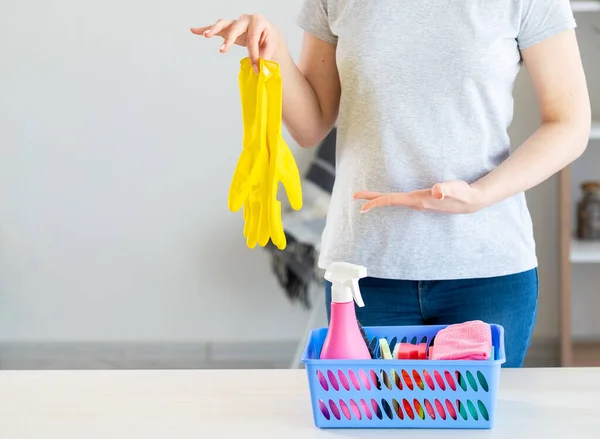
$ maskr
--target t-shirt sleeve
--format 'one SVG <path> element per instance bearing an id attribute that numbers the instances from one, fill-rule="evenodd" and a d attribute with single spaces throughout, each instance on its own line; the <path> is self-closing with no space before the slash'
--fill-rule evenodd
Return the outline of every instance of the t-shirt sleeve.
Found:
<path id="1" fill-rule="evenodd" d="M 303 30 L 330 44 L 337 45 L 337 35 L 334 35 L 330 27 L 329 21 L 328 8 L 327 4 L 329 0 L 305 0 L 297 17 L 296 22 Z"/>
<path id="2" fill-rule="evenodd" d="M 554 35 L 566 30 L 575 28 L 576 24 L 569 0 L 521 0 L 521 21 L 517 41 L 520 49 L 524 49 L 542 41 Z"/>

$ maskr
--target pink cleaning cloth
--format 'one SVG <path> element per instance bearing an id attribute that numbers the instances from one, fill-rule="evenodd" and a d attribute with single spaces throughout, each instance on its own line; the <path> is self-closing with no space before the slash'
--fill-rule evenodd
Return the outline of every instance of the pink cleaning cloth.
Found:
<path id="1" fill-rule="evenodd" d="M 477 320 L 458 324 L 451 325 L 439 331 L 435 337 L 434 345 L 435 349 L 430 357 L 433 360 L 486 360 L 490 359 L 492 346 L 491 331 L 490 324 Z"/>

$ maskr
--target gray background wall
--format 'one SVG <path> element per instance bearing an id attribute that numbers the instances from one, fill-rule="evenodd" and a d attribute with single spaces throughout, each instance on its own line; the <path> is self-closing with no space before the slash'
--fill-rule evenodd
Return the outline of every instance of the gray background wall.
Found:
<path id="1" fill-rule="evenodd" d="M 287 302 L 272 276 L 264 251 L 247 249 L 243 240 L 241 215 L 228 212 L 226 202 L 229 183 L 240 149 L 241 125 L 237 80 L 241 48 L 224 57 L 217 52 L 219 41 L 206 41 L 190 34 L 188 28 L 246 12 L 261 11 L 280 27 L 294 55 L 298 56 L 302 33 L 293 23 L 301 1 L 255 0 L 219 5 L 215 2 L 115 0 L 77 2 L 73 0 L 27 0 L 5 3 L 0 14 L 0 328 L 0 342 L 17 345 L 22 342 L 135 344 L 170 342 L 170 346 L 210 342 L 214 349 L 229 343 L 271 343 L 271 351 L 280 353 L 300 335 L 307 315 Z M 558 335 L 558 250 L 557 181 L 555 177 L 527 194 L 536 227 L 541 279 L 540 315 L 534 337 L 552 346 Z M 600 24 L 600 14 L 588 16 L 579 34 L 596 103 L 595 113 L 600 118 L 600 36 L 591 31 L 591 21 Z M 517 145 L 537 126 L 538 114 L 527 78 L 522 74 L 516 88 L 516 116 L 511 132 Z M 579 301 L 598 299 L 593 270 L 577 290 Z M 600 335 L 600 320 L 593 315 L 585 321 L 575 318 L 579 335 Z M 311 152 L 301 151 L 290 143 L 302 168 Z M 597 158 L 587 163 L 589 173 L 597 169 Z M 583 317 L 585 304 L 575 308 Z"/>

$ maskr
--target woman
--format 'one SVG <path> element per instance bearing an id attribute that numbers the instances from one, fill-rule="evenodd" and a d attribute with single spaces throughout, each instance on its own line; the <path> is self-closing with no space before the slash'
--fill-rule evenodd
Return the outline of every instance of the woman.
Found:
<path id="1" fill-rule="evenodd" d="M 300 61 L 295 64 L 278 30 L 261 15 L 244 15 L 236 20 L 219 20 L 211 26 L 191 29 L 194 34 L 225 39 L 220 52 L 227 53 L 234 44 L 245 46 L 255 67 L 259 57 L 279 62 L 283 79 L 283 120 L 291 136 L 303 147 L 317 145 L 337 125 L 336 179 L 322 244 L 319 265 L 324 268 L 331 262 L 344 261 L 367 266 L 370 277 L 360 283 L 366 307 L 356 310 L 362 325 L 450 324 L 477 319 L 505 326 L 506 367 L 522 366 L 536 319 L 538 292 L 537 262 L 531 221 L 523 192 L 547 179 L 581 155 L 587 144 L 591 122 L 589 98 L 574 30 L 575 24 L 568 0 L 416 1 L 305 0 L 297 22 L 305 31 Z M 522 64 L 526 66 L 541 109 L 541 126 L 511 155 L 507 130 L 513 115 L 512 93 L 515 77 Z"/>

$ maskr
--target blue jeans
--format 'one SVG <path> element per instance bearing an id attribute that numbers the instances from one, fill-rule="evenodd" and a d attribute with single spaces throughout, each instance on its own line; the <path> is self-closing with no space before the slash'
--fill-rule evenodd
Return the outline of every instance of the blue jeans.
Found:
<path id="1" fill-rule="evenodd" d="M 431 281 L 414 281 L 371 278 L 361 279 L 359 283 L 365 307 L 356 307 L 357 318 L 363 326 L 394 326 L 452 324 L 473 320 L 480 320 L 501 325 L 505 330 L 506 367 L 522 367 L 530 341 L 537 314 L 538 290 L 538 277 L 537 268 L 521 273 L 497 277 L 474 279 Z M 327 317 L 330 318 L 331 284 L 326 282 Z"/>

